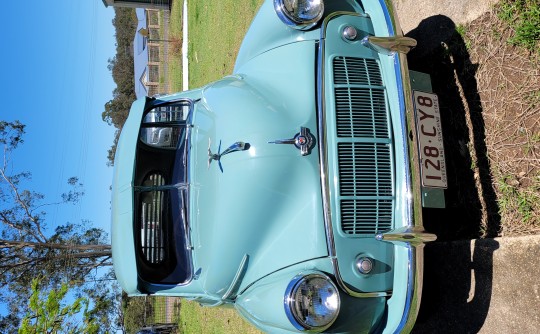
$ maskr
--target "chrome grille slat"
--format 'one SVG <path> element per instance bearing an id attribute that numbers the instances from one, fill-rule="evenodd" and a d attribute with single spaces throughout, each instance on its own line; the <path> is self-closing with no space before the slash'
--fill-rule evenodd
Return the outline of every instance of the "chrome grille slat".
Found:
<path id="1" fill-rule="evenodd" d="M 349 57 L 336 57 L 334 60 L 334 84 L 370 84 L 382 86 L 382 81 L 379 66 L 375 60 Z"/>
<path id="2" fill-rule="evenodd" d="M 386 97 L 379 66 L 376 60 L 350 57 L 336 57 L 333 61 L 333 77 L 335 100 L 335 118 L 337 141 L 338 176 L 339 180 L 338 184 L 340 224 L 342 231 L 351 236 L 371 235 L 392 229 L 394 199 L 393 182 L 393 163 Z"/>
<path id="3" fill-rule="evenodd" d="M 338 143 L 338 149 L 340 192 L 341 196 L 392 196 L 392 179 L 391 175 L 392 169 L 390 157 L 390 150 L 387 144 L 377 143 Z"/>
<path id="4" fill-rule="evenodd" d="M 389 198 L 387 199 L 357 199 L 341 200 L 341 226 L 344 233 L 353 235 L 360 234 L 371 234 L 376 232 L 374 231 L 383 231 L 391 229 L 392 223 L 392 218 L 393 200 Z"/>
<path id="5" fill-rule="evenodd" d="M 361 137 L 388 138 L 388 133 L 386 107 L 384 92 L 383 88 L 335 87 L 336 108 L 337 130 L 338 137 Z"/>

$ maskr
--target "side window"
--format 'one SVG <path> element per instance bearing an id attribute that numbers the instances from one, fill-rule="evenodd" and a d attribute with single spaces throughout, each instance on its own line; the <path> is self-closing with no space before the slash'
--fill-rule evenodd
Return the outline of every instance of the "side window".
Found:
<path id="1" fill-rule="evenodd" d="M 156 107 L 149 111 L 144 117 L 141 124 L 140 139 L 143 143 L 153 147 L 175 150 L 183 134 L 183 127 L 180 126 L 185 123 L 189 113 L 189 104 L 183 102 Z"/>

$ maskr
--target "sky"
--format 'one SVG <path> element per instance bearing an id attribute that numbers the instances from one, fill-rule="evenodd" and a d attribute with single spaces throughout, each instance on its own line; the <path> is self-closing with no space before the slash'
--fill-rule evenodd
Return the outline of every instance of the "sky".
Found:
<path id="1" fill-rule="evenodd" d="M 114 12 L 113 7 L 105 8 L 101 0 L 31 0 L 27 1 L 7 1 L 1 5 L 4 13 L 1 42 L 0 63 L 3 68 L 3 79 L 0 83 L 4 98 L 3 106 L 0 110 L 0 119 L 10 121 L 17 120 L 26 125 L 25 143 L 16 150 L 12 160 L 13 172 L 28 171 L 32 173 L 32 180 L 26 187 L 44 194 L 47 202 L 57 202 L 62 192 L 68 192 L 67 179 L 72 176 L 77 176 L 84 186 L 85 195 L 77 205 L 54 207 L 48 212 L 47 221 L 51 228 L 58 224 L 88 220 L 95 226 L 110 231 L 110 186 L 112 182 L 112 168 L 107 166 L 107 150 L 113 142 L 114 128 L 102 121 L 101 116 L 105 103 L 111 99 L 115 85 L 108 67 L 108 59 L 115 56 L 115 41 L 112 23 Z"/>

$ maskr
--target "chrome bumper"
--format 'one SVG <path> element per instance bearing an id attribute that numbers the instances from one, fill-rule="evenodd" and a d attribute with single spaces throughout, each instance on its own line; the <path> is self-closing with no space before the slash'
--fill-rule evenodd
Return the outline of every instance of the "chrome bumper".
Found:
<path id="1" fill-rule="evenodd" d="M 405 308 L 399 326 L 395 329 L 394 333 L 410 332 L 414 326 L 420 306 L 423 277 L 423 266 L 424 262 L 423 253 L 424 243 L 435 240 L 436 236 L 424 231 L 422 218 L 421 195 L 421 188 L 418 146 L 416 142 L 417 135 L 408 66 L 405 49 L 397 49 L 393 54 L 398 87 L 400 98 L 400 111 L 402 127 L 408 130 L 404 134 L 403 143 L 408 143 L 404 149 L 409 155 L 406 165 L 408 165 L 407 178 L 408 204 L 407 227 L 375 236 L 379 240 L 391 242 L 397 245 L 407 248 L 409 261 L 409 273 L 408 277 Z M 391 0 L 378 0 L 383 10 L 388 28 L 388 34 L 390 38 L 403 38 L 403 33 L 396 14 L 396 10 Z M 410 133 L 410 137 L 405 136 Z"/>

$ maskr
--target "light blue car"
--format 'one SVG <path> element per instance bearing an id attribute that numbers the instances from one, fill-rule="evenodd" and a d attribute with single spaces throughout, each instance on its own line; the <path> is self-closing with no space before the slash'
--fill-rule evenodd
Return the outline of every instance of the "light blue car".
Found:
<path id="1" fill-rule="evenodd" d="M 348 333 L 377 332 L 392 333 L 411 331 L 421 302 L 424 243 L 436 239 L 422 228 L 422 206 L 443 207 L 446 176 L 437 96 L 431 93 L 429 76 L 408 72 L 406 54 L 417 42 L 403 36 L 390 0 L 266 0 L 254 20 L 240 49 L 233 74 L 199 89 L 135 101 L 121 133 L 115 160 L 112 207 L 112 244 L 115 273 L 123 289 L 131 296 L 152 294 L 183 297 L 207 306 L 234 307 L 244 318 L 265 332 L 280 333 L 309 332 Z"/>

